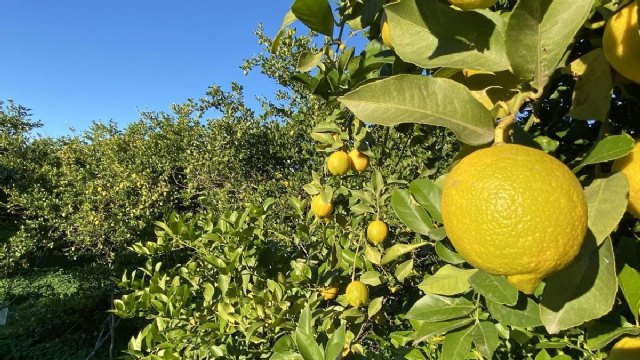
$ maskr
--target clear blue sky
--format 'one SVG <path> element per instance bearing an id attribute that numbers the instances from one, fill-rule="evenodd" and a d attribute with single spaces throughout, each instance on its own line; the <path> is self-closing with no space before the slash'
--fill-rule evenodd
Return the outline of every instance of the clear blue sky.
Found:
<path id="1" fill-rule="evenodd" d="M 255 95 L 270 95 L 276 88 L 274 83 L 256 71 L 245 77 L 239 66 L 242 60 L 261 51 L 253 33 L 261 21 L 267 34 L 274 37 L 292 1 L 286 0 L 236 0 L 232 1 L 200 0 L 2 0 L 0 14 L 0 100 L 11 99 L 32 109 L 34 119 L 41 120 L 45 126 L 38 132 L 51 136 L 69 134 L 69 126 L 81 131 L 87 128 L 93 120 L 102 121 L 114 120 L 122 126 L 136 119 L 140 110 L 167 110 L 170 104 L 202 96 L 209 85 L 215 83 L 228 90 L 231 81 L 236 80 L 245 86 L 247 100 L 253 99 Z"/>

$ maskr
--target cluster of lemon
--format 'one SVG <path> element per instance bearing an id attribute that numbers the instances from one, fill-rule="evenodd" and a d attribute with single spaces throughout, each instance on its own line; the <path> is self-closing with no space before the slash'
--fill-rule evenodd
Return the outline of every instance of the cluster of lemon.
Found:
<path id="1" fill-rule="evenodd" d="M 364 172 L 369 167 L 369 157 L 355 148 L 347 154 L 345 151 L 340 150 L 333 153 L 327 158 L 326 165 L 329 172 L 335 176 L 342 176 L 347 174 L 351 170 L 358 173 Z M 359 281 L 353 281 L 347 286 L 345 294 L 347 301 L 351 306 L 358 307 L 365 305 L 368 301 L 368 289 L 366 285 Z M 366 230 L 368 240 L 375 245 L 379 245 L 387 239 L 389 233 L 387 224 L 379 218 L 369 223 Z M 326 202 L 321 195 L 316 195 L 312 198 L 311 205 L 311 211 L 317 217 L 321 219 L 326 218 L 333 212 L 334 206 L 332 202 Z M 332 300 L 337 297 L 339 290 L 337 287 L 329 287 L 321 290 L 320 295 L 326 300 Z"/>

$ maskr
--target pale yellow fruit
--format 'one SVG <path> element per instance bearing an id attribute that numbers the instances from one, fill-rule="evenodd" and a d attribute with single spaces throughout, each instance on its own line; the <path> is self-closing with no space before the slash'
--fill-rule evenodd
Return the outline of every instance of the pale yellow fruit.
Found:
<path id="1" fill-rule="evenodd" d="M 320 195 L 316 195 L 312 198 L 311 205 L 311 210 L 313 214 L 319 218 L 326 218 L 332 213 L 333 209 L 333 204 L 325 202 Z"/>
<path id="2" fill-rule="evenodd" d="M 361 152 L 356 149 L 354 149 L 348 153 L 351 160 L 351 166 L 353 170 L 358 172 L 362 172 L 366 170 L 369 164 L 369 156 Z"/>
<path id="3" fill-rule="evenodd" d="M 620 340 L 614 345 L 609 354 L 609 360 L 636 360 L 640 359 L 640 337 L 625 337 Z"/>
<path id="4" fill-rule="evenodd" d="M 612 169 L 615 171 L 619 171 L 626 175 L 629 185 L 629 199 L 627 211 L 637 218 L 640 218 L 640 142 L 637 141 L 632 151 L 624 157 L 616 160 L 613 165 Z"/>
<path id="5" fill-rule="evenodd" d="M 477 150 L 461 160 L 446 178 L 441 199 L 441 209 L 445 230 L 454 247 L 471 265 L 488 273 L 507 276 L 507 280 L 521 291 L 528 294 L 532 293 L 543 278 L 569 264 L 580 251 L 587 229 L 587 206 L 582 186 L 572 172 L 560 161 L 542 151 L 519 145 L 502 144 L 493 147 Z"/>
<path id="6" fill-rule="evenodd" d="M 346 287 L 346 297 L 349 304 L 354 307 L 359 307 L 364 305 L 368 303 L 368 290 L 367 286 L 363 283 L 359 281 L 353 281 Z"/>
<path id="7" fill-rule="evenodd" d="M 627 6 L 610 18 L 605 28 L 603 39 L 603 48 L 605 56 L 614 69 L 623 76 L 637 83 L 640 83 L 640 38 L 638 20 L 638 5 L 636 1 L 632 1 L 631 5 Z"/>
<path id="8" fill-rule="evenodd" d="M 463 10 L 481 9 L 488 8 L 494 5 L 498 0 L 449 0 L 450 4 L 451 4 Z"/>
<path id="9" fill-rule="evenodd" d="M 478 70 L 468 69 L 463 69 L 462 71 L 464 76 L 467 77 L 480 73 L 482 72 Z"/>
<path id="10" fill-rule="evenodd" d="M 388 235 L 388 228 L 385 222 L 379 220 L 375 220 L 370 223 L 367 227 L 367 237 L 369 241 L 375 245 L 377 245 L 383 242 L 387 239 Z"/>
<path id="11" fill-rule="evenodd" d="M 381 28 L 381 36 L 383 44 L 387 46 L 388 47 L 393 49 L 393 46 L 391 40 L 390 30 L 388 22 L 385 17 L 382 23 Z"/>
<path id="12" fill-rule="evenodd" d="M 331 154 L 327 160 L 327 167 L 330 173 L 336 176 L 341 176 L 346 174 L 349 170 L 351 165 L 350 161 L 351 161 L 349 156 L 346 152 L 342 151 L 337 151 Z"/>
<path id="13" fill-rule="evenodd" d="M 336 298 L 339 290 L 337 287 L 329 287 L 321 290 L 320 293 L 324 300 L 332 300 Z"/>

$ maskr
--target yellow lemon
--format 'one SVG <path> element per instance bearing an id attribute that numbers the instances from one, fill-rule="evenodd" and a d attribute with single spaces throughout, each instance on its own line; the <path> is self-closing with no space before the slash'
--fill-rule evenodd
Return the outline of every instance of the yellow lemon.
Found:
<path id="1" fill-rule="evenodd" d="M 385 17 L 382 23 L 381 28 L 381 36 L 383 44 L 387 46 L 388 47 L 393 49 L 388 21 L 387 21 L 386 17 Z"/>
<path id="2" fill-rule="evenodd" d="M 627 211 L 637 218 L 640 218 L 640 142 L 636 142 L 636 144 L 631 152 L 622 158 L 615 160 L 612 169 L 615 171 L 621 171 L 627 178 L 629 185 L 629 199 Z"/>
<path id="3" fill-rule="evenodd" d="M 336 298 L 339 290 L 337 287 L 329 287 L 321 290 L 320 294 L 323 298 L 325 300 L 332 300 Z"/>
<path id="4" fill-rule="evenodd" d="M 370 223 L 367 227 L 367 237 L 369 241 L 375 245 L 379 244 L 386 240 L 388 236 L 388 228 L 385 222 L 379 220 L 375 220 Z"/>
<path id="5" fill-rule="evenodd" d="M 477 74 L 481 73 L 482 72 L 478 70 L 468 69 L 463 69 L 462 72 L 465 77 L 468 77 Z"/>
<path id="6" fill-rule="evenodd" d="M 346 287 L 346 297 L 349 304 L 354 307 L 359 307 L 365 305 L 368 301 L 368 290 L 367 286 L 363 283 L 359 281 L 353 281 Z"/>
<path id="7" fill-rule="evenodd" d="M 333 210 L 333 204 L 324 202 L 321 195 L 315 195 L 312 199 L 311 206 L 311 210 L 316 217 L 321 218 L 325 218 L 331 214 Z"/>
<path id="8" fill-rule="evenodd" d="M 330 155 L 327 161 L 327 167 L 330 173 L 336 176 L 341 176 L 346 174 L 349 170 L 351 165 L 349 156 L 346 152 L 342 151 L 337 151 Z"/>
<path id="9" fill-rule="evenodd" d="M 482 9 L 490 7 L 494 5 L 498 0 L 449 0 L 450 4 L 451 4 L 463 10 Z"/>
<path id="10" fill-rule="evenodd" d="M 580 251 L 587 229 L 587 206 L 582 186 L 572 172 L 560 161 L 542 151 L 519 145 L 503 144 L 478 150 L 461 160 L 448 175 L 444 184 L 441 202 L 441 209 L 445 231 L 457 251 L 473 266 L 489 273 L 507 276 L 507 280 L 521 291 L 528 294 L 532 293 L 543 278 L 569 264 Z"/>
<path id="11" fill-rule="evenodd" d="M 625 77 L 637 83 L 640 83 L 640 38 L 638 20 L 638 5 L 636 1 L 632 1 L 631 5 L 627 6 L 613 16 L 609 20 L 605 28 L 603 39 L 603 48 L 605 56 L 615 70 Z"/>
<path id="12" fill-rule="evenodd" d="M 356 149 L 354 149 L 348 153 L 351 160 L 351 166 L 353 170 L 358 172 L 362 172 L 366 170 L 369 164 L 369 156 L 361 152 Z"/>
<path id="13" fill-rule="evenodd" d="M 610 351 L 609 356 L 609 360 L 636 360 L 640 359 L 640 337 L 625 337 L 617 342 Z"/>

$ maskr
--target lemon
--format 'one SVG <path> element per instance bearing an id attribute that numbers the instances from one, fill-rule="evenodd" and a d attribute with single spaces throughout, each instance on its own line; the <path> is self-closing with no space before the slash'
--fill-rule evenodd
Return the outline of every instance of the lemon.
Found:
<path id="1" fill-rule="evenodd" d="M 640 359 L 640 337 L 625 337 L 617 342 L 610 351 L 609 356 L 609 360 L 635 360 Z"/>
<path id="2" fill-rule="evenodd" d="M 640 218 L 640 142 L 636 142 L 636 144 L 631 152 L 624 157 L 614 161 L 613 168 L 614 171 L 621 171 L 627 178 L 629 185 L 629 199 L 627 211 L 637 218 Z"/>
<path id="3" fill-rule="evenodd" d="M 327 167 L 330 173 L 336 176 L 341 176 L 346 174 L 349 170 L 351 165 L 349 156 L 346 152 L 342 151 L 337 151 L 330 155 L 327 161 Z"/>
<path id="4" fill-rule="evenodd" d="M 367 227 L 367 237 L 369 241 L 375 245 L 379 244 L 386 240 L 388 236 L 388 228 L 385 222 L 379 220 L 375 220 L 370 223 Z"/>
<path id="5" fill-rule="evenodd" d="M 354 307 L 359 307 L 365 305 L 368 301 L 368 290 L 367 286 L 363 283 L 359 281 L 353 281 L 346 287 L 346 297 L 349 304 Z"/>
<path id="6" fill-rule="evenodd" d="M 468 69 L 463 69 L 462 72 L 465 77 L 467 77 L 475 75 L 480 73 L 482 72 L 478 70 Z"/>
<path id="7" fill-rule="evenodd" d="M 323 298 L 325 300 L 332 300 L 336 298 L 339 290 L 337 287 L 329 287 L 321 290 L 320 294 Z"/>
<path id="8" fill-rule="evenodd" d="M 519 290 L 528 294 L 532 293 L 543 278 L 569 264 L 580 251 L 587 229 L 587 205 L 581 184 L 570 170 L 560 161 L 542 151 L 515 144 L 503 144 L 478 150 L 461 160 L 448 175 L 444 184 L 441 202 L 441 210 L 446 233 L 457 251 L 473 266 L 489 273 L 507 276 L 507 280 Z"/>
<path id="9" fill-rule="evenodd" d="M 390 30 L 388 22 L 386 18 L 386 16 L 382 23 L 381 28 L 381 36 L 383 44 L 392 49 L 393 49 L 393 46 L 391 40 Z"/>
<path id="10" fill-rule="evenodd" d="M 640 38 L 638 20 L 638 3 L 634 1 L 628 6 L 627 6 L 611 17 L 606 26 L 603 38 L 603 48 L 605 56 L 614 69 L 625 77 L 637 83 L 640 83 Z"/>
<path id="11" fill-rule="evenodd" d="M 493 6 L 498 0 L 449 0 L 450 4 L 451 4 L 463 10 L 480 9 L 487 8 Z"/>
<path id="12" fill-rule="evenodd" d="M 319 218 L 325 218 L 331 214 L 333 210 L 333 204 L 324 202 L 321 195 L 316 195 L 312 198 L 311 207 L 311 211 Z"/>
<path id="13" fill-rule="evenodd" d="M 361 152 L 356 149 L 354 149 L 348 153 L 351 160 L 351 166 L 353 170 L 358 172 L 362 172 L 366 170 L 369 164 L 369 156 Z"/>

